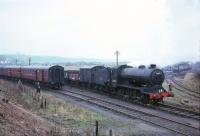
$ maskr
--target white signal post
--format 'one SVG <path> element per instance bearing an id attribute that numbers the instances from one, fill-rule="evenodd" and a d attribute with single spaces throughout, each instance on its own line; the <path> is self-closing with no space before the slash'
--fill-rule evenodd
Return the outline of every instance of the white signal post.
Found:
<path id="1" fill-rule="evenodd" d="M 118 67 L 118 60 L 119 54 L 120 54 L 118 50 L 117 49 L 115 53 L 116 57 L 116 64 Z"/>

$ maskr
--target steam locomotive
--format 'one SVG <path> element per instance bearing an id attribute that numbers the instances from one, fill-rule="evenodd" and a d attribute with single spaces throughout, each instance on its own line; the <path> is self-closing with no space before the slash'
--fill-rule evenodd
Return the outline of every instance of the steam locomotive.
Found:
<path id="1" fill-rule="evenodd" d="M 111 67 L 97 66 L 90 68 L 82 68 L 79 70 L 69 70 L 65 71 L 65 76 L 66 82 L 72 84 L 77 84 L 86 87 L 93 88 L 100 91 L 106 91 L 107 93 L 122 97 L 128 99 L 138 99 L 146 103 L 163 101 L 162 100 L 166 97 L 172 97 L 173 95 L 172 93 L 166 90 L 162 87 L 162 83 L 164 82 L 165 77 L 163 71 L 155 67 L 157 66 L 152 64 L 147 68 L 144 66 L 139 66 L 138 68 L 129 66 L 127 65 L 123 65 L 116 67 Z"/>

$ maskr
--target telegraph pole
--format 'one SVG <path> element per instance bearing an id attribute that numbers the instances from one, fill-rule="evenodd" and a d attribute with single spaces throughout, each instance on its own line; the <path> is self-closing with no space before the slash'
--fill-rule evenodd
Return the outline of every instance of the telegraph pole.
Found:
<path id="1" fill-rule="evenodd" d="M 18 59 L 15 60 L 16 66 L 18 62 Z"/>
<path id="2" fill-rule="evenodd" d="M 119 54 L 120 54 L 118 50 L 115 51 L 116 59 L 116 64 L 118 67 L 118 60 Z"/>
<path id="3" fill-rule="evenodd" d="M 31 64 L 31 57 L 29 57 L 29 67 Z"/>
<path id="4" fill-rule="evenodd" d="M 200 60 L 200 39 L 199 41 L 199 62 Z"/>

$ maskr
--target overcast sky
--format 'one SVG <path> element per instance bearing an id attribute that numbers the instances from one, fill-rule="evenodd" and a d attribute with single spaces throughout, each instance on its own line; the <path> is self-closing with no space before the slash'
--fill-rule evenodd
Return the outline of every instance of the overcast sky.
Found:
<path id="1" fill-rule="evenodd" d="M 114 59 L 114 50 L 120 50 L 120 59 L 134 62 L 157 63 L 160 65 L 182 61 L 197 61 L 200 56 L 200 0 L 0 0 L 0 54 L 17 54 L 58 56 L 74 58 L 87 58 L 110 59 Z"/>

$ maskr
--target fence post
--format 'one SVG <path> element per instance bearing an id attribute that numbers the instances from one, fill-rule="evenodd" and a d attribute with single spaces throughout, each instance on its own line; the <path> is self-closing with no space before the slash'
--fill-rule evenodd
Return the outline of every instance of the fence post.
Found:
<path id="1" fill-rule="evenodd" d="M 94 136 L 98 136 L 98 121 L 96 121 L 96 130 L 95 131 L 96 135 Z"/>
<path id="2" fill-rule="evenodd" d="M 57 107 L 56 106 L 57 102 L 55 105 L 55 115 L 57 112 L 57 108 L 56 110 Z"/>
<path id="3" fill-rule="evenodd" d="M 40 97 L 41 96 L 37 95 L 38 99 L 38 103 L 40 101 Z"/>
<path id="4" fill-rule="evenodd" d="M 44 106 L 43 105 L 43 96 L 42 96 L 40 108 L 44 109 L 43 108 Z"/>
<path id="5" fill-rule="evenodd" d="M 46 109 L 47 101 L 46 103 L 46 99 L 45 97 L 45 103 L 44 101 L 45 106 L 45 110 Z"/>
<path id="6" fill-rule="evenodd" d="M 112 136 L 112 129 L 110 129 L 109 132 L 109 136 Z"/>

